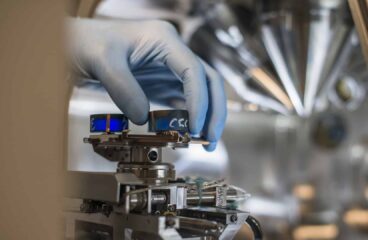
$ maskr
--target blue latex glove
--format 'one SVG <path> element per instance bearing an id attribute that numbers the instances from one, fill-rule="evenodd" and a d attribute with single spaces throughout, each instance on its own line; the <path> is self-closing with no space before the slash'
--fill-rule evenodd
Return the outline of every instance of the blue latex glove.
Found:
<path id="1" fill-rule="evenodd" d="M 167 22 L 155 20 L 145 21 L 139 21 L 121 20 L 117 21 L 105 20 L 75 19 L 68 19 L 70 51 L 72 62 L 72 66 L 76 72 L 83 77 L 101 81 L 114 102 L 131 121 L 136 124 L 143 124 L 147 121 L 149 109 L 149 100 L 176 107 L 183 102 L 189 113 L 189 124 L 190 134 L 199 135 L 212 143 L 204 147 L 209 151 L 213 151 L 222 133 L 226 118 L 226 98 L 222 79 L 214 70 L 192 53 L 181 40 L 174 27 Z"/>

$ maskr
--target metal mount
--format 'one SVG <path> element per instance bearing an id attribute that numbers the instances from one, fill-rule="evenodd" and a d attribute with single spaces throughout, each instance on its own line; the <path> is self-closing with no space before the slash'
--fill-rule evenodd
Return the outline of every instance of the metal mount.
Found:
<path id="1" fill-rule="evenodd" d="M 78 212 L 74 211 L 67 212 L 67 237 L 74 240 L 97 239 L 119 240 L 134 239 L 232 239 L 241 227 L 249 221 L 249 213 L 234 209 L 236 202 L 244 200 L 249 197 L 246 192 L 236 187 L 227 185 L 222 181 L 211 182 L 189 183 L 176 178 L 174 165 L 162 162 L 162 147 L 185 148 L 191 143 L 207 144 L 199 139 L 191 139 L 187 131 L 187 113 L 182 111 L 174 112 L 162 111 L 150 114 L 150 121 L 149 130 L 158 132 L 147 134 L 129 134 L 127 119 L 121 115 L 105 115 L 101 114 L 91 117 L 91 131 L 95 132 L 102 130 L 106 132 L 85 138 L 84 142 L 92 145 L 95 152 L 110 161 L 117 162 L 117 171 L 112 173 L 69 172 L 67 177 L 68 197 L 82 201 Z M 258 226 L 252 221 L 252 226 Z"/>

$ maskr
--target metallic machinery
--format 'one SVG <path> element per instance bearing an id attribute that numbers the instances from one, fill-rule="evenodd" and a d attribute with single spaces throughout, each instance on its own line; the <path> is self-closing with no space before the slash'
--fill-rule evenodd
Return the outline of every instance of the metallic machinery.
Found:
<path id="1" fill-rule="evenodd" d="M 190 149 L 183 159 L 187 161 L 186 172 L 197 172 L 201 176 L 218 169 L 230 169 L 222 172 L 232 184 L 245 188 L 253 193 L 253 197 L 244 203 L 244 209 L 251 209 L 253 214 L 261 220 L 265 237 L 272 239 L 366 239 L 366 235 L 360 230 L 367 228 L 367 176 L 367 153 L 363 154 L 361 140 L 368 132 L 366 121 L 368 106 L 365 100 L 367 95 L 367 70 L 362 54 L 366 44 L 366 0 L 349 0 L 351 12 L 345 0 L 267 0 L 185 1 L 150 0 L 147 9 L 155 9 L 152 5 L 166 9 L 167 15 L 148 16 L 172 21 L 192 48 L 225 76 L 229 110 L 228 122 L 223 137 L 228 157 L 222 168 L 215 164 L 219 161 L 198 162 L 190 161 L 190 155 L 201 155 Z M 87 171 L 115 171 L 115 162 L 104 161 L 79 139 L 88 134 L 84 129 L 91 113 L 110 112 L 119 112 L 100 86 L 86 85 L 75 87 L 71 102 L 70 121 L 70 168 Z M 129 17 L 133 10 L 124 4 L 142 1 L 109 0 L 116 3 L 111 9 L 116 10 L 120 6 L 121 12 L 113 11 L 111 15 L 99 13 L 96 17 Z M 330 116 L 343 117 L 346 127 L 345 135 L 337 128 L 325 124 Z M 175 164 L 177 177 L 182 175 L 176 156 L 168 156 L 167 147 L 164 151 L 165 161 Z M 78 202 L 75 214 L 89 218 L 96 216 L 106 219 L 102 214 L 79 214 L 79 206 L 84 202 Z M 333 148 L 322 148 L 321 145 L 331 146 L 330 139 L 324 138 L 330 134 L 336 137 Z M 147 12 L 137 9 L 135 18 L 147 18 Z M 110 191 L 106 186 L 117 184 L 114 177 L 104 188 L 104 194 Z M 192 9 L 182 7 L 178 2 L 188 4 L 193 3 Z M 83 223 L 77 228 L 86 229 L 88 225 Z M 197 183 L 185 182 L 189 186 L 195 187 Z M 93 184 L 93 190 L 98 191 L 98 184 Z M 356 22 L 354 27 L 350 13 Z M 94 229 L 103 235 L 105 231 Z M 188 208 L 190 200 L 187 195 Z"/>
<path id="2" fill-rule="evenodd" d="M 290 0 L 271 1 L 267 0 L 256 1 L 236 0 L 230 0 L 223 3 L 218 3 L 203 13 L 206 17 L 206 21 L 192 36 L 190 45 L 194 51 L 211 64 L 222 74 L 239 97 L 237 102 L 249 102 L 257 105 L 261 109 L 267 109 L 286 115 L 295 115 L 305 118 L 309 117 L 315 113 L 326 110 L 329 102 L 328 95 L 334 88 L 350 60 L 352 51 L 358 44 L 353 23 L 346 0 L 307 0 L 302 2 Z"/>
<path id="3" fill-rule="evenodd" d="M 265 185 L 269 202 L 291 196 L 298 201 L 299 210 L 295 211 L 296 219 L 289 220 L 288 230 L 282 226 L 280 232 L 291 232 L 290 236 L 275 237 L 272 227 L 277 226 L 280 221 L 262 220 L 267 238 L 278 239 L 360 239 L 343 223 L 344 212 L 353 205 L 353 211 L 358 220 L 367 219 L 365 215 L 355 214 L 356 206 L 344 199 L 348 196 L 337 187 L 330 191 L 325 189 L 331 189 L 347 179 L 348 167 L 342 166 L 351 160 L 343 152 L 350 148 L 349 144 L 359 138 L 364 131 L 356 117 L 356 110 L 364 111 L 364 101 L 367 89 L 367 68 L 361 53 L 367 48 L 367 0 L 350 0 L 350 12 L 347 0 L 307 0 L 303 1 L 287 0 L 229 0 L 216 4 L 202 13 L 207 17 L 204 22 L 194 33 L 190 41 L 191 48 L 220 72 L 228 83 L 233 94 L 228 94 L 232 109 L 240 112 L 244 110 L 271 110 L 289 117 L 279 117 L 275 122 L 275 155 L 269 158 L 270 166 L 265 177 L 270 176 L 269 186 Z M 363 201 L 361 208 L 365 211 L 367 203 Z M 352 120 L 345 130 L 346 119 Z M 333 146 L 328 151 L 325 144 Z M 232 158 L 232 164 L 238 162 Z M 260 212 L 266 216 L 272 214 Z M 340 172 L 335 172 L 338 167 Z"/>
<path id="4" fill-rule="evenodd" d="M 68 194 L 70 198 L 66 213 L 66 239 L 107 239 L 111 240 L 134 239 L 233 239 L 243 225 L 248 224 L 254 235 L 253 239 L 262 239 L 262 233 L 258 221 L 246 212 L 237 210 L 237 203 L 248 199 L 248 194 L 239 188 L 228 185 L 221 181 L 207 182 L 200 178 L 193 180 L 176 179 L 174 165 L 162 162 L 162 148 L 166 147 L 177 148 L 186 148 L 191 143 L 207 144 L 199 139 L 190 138 L 188 132 L 188 112 L 183 110 L 164 110 L 150 112 L 149 131 L 154 134 L 130 134 L 128 128 L 128 121 L 122 114 L 100 114 L 92 115 L 90 121 L 91 133 L 104 132 L 100 134 L 94 134 L 83 141 L 92 145 L 95 152 L 110 161 L 117 162 L 117 172 L 113 173 L 68 172 Z M 79 209 L 73 209 L 73 203 L 80 205 Z"/>

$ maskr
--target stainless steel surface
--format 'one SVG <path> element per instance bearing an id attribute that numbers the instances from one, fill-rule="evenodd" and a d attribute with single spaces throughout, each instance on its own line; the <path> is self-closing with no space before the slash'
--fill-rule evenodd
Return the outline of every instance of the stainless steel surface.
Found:
<path id="1" fill-rule="evenodd" d="M 248 5 L 241 1 L 229 1 L 223 4 L 218 4 L 204 13 L 207 17 L 205 24 L 193 34 L 190 44 L 194 50 L 221 72 L 240 99 L 284 114 L 294 113 L 303 117 L 311 116 L 323 102 L 328 101 L 327 96 L 329 92 L 333 92 L 337 80 L 343 73 L 343 69 L 350 61 L 353 48 L 357 46 L 354 28 L 346 1 L 303 1 L 303 5 L 294 0 L 285 0 L 273 1 L 264 0 L 260 1 L 248 1 L 253 3 Z"/>
<path id="2" fill-rule="evenodd" d="M 185 217 L 179 217 L 179 222 L 181 227 L 187 230 L 198 232 L 200 232 L 200 234 L 208 235 L 212 235 L 215 237 L 219 235 L 223 230 L 224 229 L 224 225 L 220 223 L 209 221 L 208 220 L 196 219 Z"/>
<path id="3" fill-rule="evenodd" d="M 162 147 L 181 148 L 187 148 L 188 144 L 191 140 L 187 132 L 185 135 L 175 131 L 166 132 L 162 132 L 154 134 L 131 134 L 128 130 L 124 130 L 121 134 L 113 133 L 94 134 L 84 139 L 84 143 L 92 145 L 94 151 L 108 160 L 118 162 L 117 171 L 123 175 L 126 174 L 133 174 L 145 184 L 163 185 L 168 183 L 171 180 L 175 180 L 175 173 L 174 166 L 169 163 L 161 163 Z"/>
<path id="4" fill-rule="evenodd" d="M 70 229 L 66 234 L 66 239 L 70 240 L 79 238 L 84 239 L 90 239 L 102 237 L 109 239 L 141 239 L 139 240 L 148 239 L 160 239 L 169 240 L 182 239 L 175 229 L 178 225 L 178 219 L 173 219 L 173 224 L 169 228 L 166 224 L 166 217 L 162 216 L 146 216 L 134 214 L 123 215 L 115 214 L 108 218 L 97 214 L 86 214 L 75 212 L 66 212 L 67 229 Z M 81 232 L 96 233 L 85 236 L 81 235 Z M 90 224 L 88 228 L 82 228 L 83 224 L 87 225 Z M 92 231 L 97 228 L 101 228 L 97 231 Z M 135 232 L 130 230 L 135 228 Z"/>
<path id="5" fill-rule="evenodd" d="M 244 190 L 225 184 L 222 180 L 210 182 L 202 179 L 197 179 L 192 182 L 176 179 L 173 164 L 161 162 L 162 147 L 181 148 L 186 148 L 192 143 L 189 134 L 174 131 L 152 134 L 131 134 L 128 129 L 120 133 L 111 133 L 93 134 L 84 139 L 84 143 L 91 145 L 93 150 L 110 161 L 116 161 L 118 166 L 115 173 L 68 172 L 67 193 L 66 197 L 83 200 L 80 209 L 80 214 L 75 213 L 75 208 L 66 209 L 67 232 L 72 240 L 79 240 L 103 237 L 112 240 L 135 239 L 232 239 L 250 216 L 248 212 L 236 210 L 238 201 L 246 200 L 247 196 Z M 223 227 L 217 227 L 217 231 L 204 231 L 202 225 L 189 224 L 187 220 L 181 227 L 178 223 L 179 216 L 199 222 L 205 225 L 216 224 Z M 191 203 L 197 207 L 187 207 L 188 193 L 193 197 L 197 194 L 197 201 Z M 206 207 L 202 207 L 202 196 L 213 195 L 213 201 L 206 201 Z M 254 231 L 257 240 L 263 237 L 258 233 L 261 226 L 257 225 Z M 104 215 L 108 220 L 97 218 L 96 215 Z"/>
<path id="6" fill-rule="evenodd" d="M 170 180 L 174 180 L 175 178 L 175 173 L 174 166 L 171 164 L 166 163 L 166 164 L 145 165 L 141 164 L 119 164 L 118 168 L 118 172 L 123 173 L 132 173 L 140 179 L 146 183 L 155 184 L 159 185 L 160 184 L 166 184 Z"/>
<path id="7" fill-rule="evenodd" d="M 216 191 L 206 191 L 200 194 L 198 193 L 200 192 L 191 192 L 187 194 L 187 204 L 190 205 L 215 205 L 217 206 L 216 202 L 219 193 Z M 230 189 L 225 189 L 226 193 L 224 194 L 225 198 L 225 202 L 239 202 L 247 200 L 250 196 L 249 194 L 245 193 L 233 188 L 228 188 Z"/>
<path id="8" fill-rule="evenodd" d="M 95 82 L 93 83 L 89 81 L 74 87 L 69 106 L 68 139 L 68 170 L 77 171 L 104 172 L 116 172 L 116 162 L 107 161 L 100 155 L 94 152 L 89 144 L 85 144 L 80 140 L 89 135 L 89 115 L 93 114 L 110 112 L 121 113 L 101 85 Z M 163 153 L 164 155 L 163 160 L 168 162 L 175 163 L 177 174 L 180 178 L 192 175 L 202 175 L 214 179 L 222 178 L 227 175 L 228 163 L 229 160 L 227 151 L 222 141 L 220 141 L 217 148 L 214 152 L 207 152 L 199 145 L 195 145 L 189 146 L 189 149 L 176 149 L 175 151 L 170 149 L 164 149 Z M 141 126 L 130 124 L 131 129 L 131 133 L 140 134 L 147 134 L 147 125 Z M 151 105 L 151 109 L 166 109 L 161 106 Z"/>
<path id="9" fill-rule="evenodd" d="M 322 1 L 306 1 L 301 5 L 294 1 L 276 1 L 270 8 L 267 4 L 271 5 L 268 1 L 264 1 L 264 7 L 261 11 L 260 16 L 262 18 L 260 23 L 262 36 L 266 48 L 277 72 L 291 99 L 295 99 L 298 102 L 299 114 L 304 115 L 310 115 L 313 111 L 318 89 L 326 83 L 326 78 L 330 75 L 332 70 L 339 70 L 340 68 L 331 63 L 341 58 L 340 54 L 344 45 L 348 40 L 352 30 L 352 26 L 346 16 L 347 12 L 347 7 L 344 1 L 336 1 L 331 5 L 324 5 Z"/>
<path id="10" fill-rule="evenodd" d="M 91 199 L 103 201 L 119 203 L 121 201 L 120 197 L 121 191 L 121 186 L 119 180 L 118 174 L 112 173 L 108 173 L 76 172 L 68 171 L 66 175 L 66 185 L 67 189 L 66 193 L 66 197 L 71 198 Z M 136 181 L 141 184 L 141 181 L 134 176 Z"/>
<path id="11" fill-rule="evenodd" d="M 231 86 L 242 101 L 254 103 L 266 108 L 285 114 L 287 114 L 292 111 L 292 105 L 286 94 L 277 82 L 276 78 L 266 67 L 266 54 L 259 43 L 253 36 L 242 29 L 230 10 L 224 5 L 218 5 L 210 14 L 208 22 L 196 31 L 191 38 L 190 45 L 193 50 L 216 68 L 224 76 L 227 83 Z"/>
<path id="12" fill-rule="evenodd" d="M 190 208 L 186 209 L 183 209 L 180 213 L 181 216 L 188 217 L 195 217 L 200 219 L 209 221 L 204 225 L 199 225 L 199 226 L 197 231 L 208 232 L 208 235 L 213 236 L 217 239 L 233 239 L 242 226 L 246 221 L 248 214 L 244 212 L 240 212 L 236 211 L 226 210 L 219 208 Z M 185 226 L 191 229 L 195 226 L 188 223 L 187 219 L 184 219 L 185 223 Z M 210 221 L 216 221 L 218 223 L 216 224 Z"/>
<path id="13" fill-rule="evenodd" d="M 117 194 L 117 199 L 110 200 L 108 195 L 100 196 L 98 192 L 93 190 L 96 185 L 116 186 L 116 184 L 112 184 L 105 181 L 99 182 L 98 174 L 96 175 L 89 173 L 75 173 L 68 175 L 73 177 L 70 181 L 81 180 L 85 182 L 72 182 L 76 185 L 82 184 L 85 188 L 71 189 L 68 197 L 81 198 L 85 199 L 81 207 L 81 212 L 75 211 L 75 207 L 67 206 L 65 214 L 67 226 L 67 239 L 75 240 L 95 238 L 103 235 L 109 239 L 113 240 L 132 239 L 203 239 L 203 237 L 210 239 L 232 239 L 237 233 L 248 217 L 249 213 L 217 206 L 216 196 L 210 207 L 194 207 L 190 208 L 186 207 L 186 203 L 182 204 L 181 201 L 186 201 L 187 195 L 182 190 L 186 191 L 187 186 L 184 184 L 179 185 L 171 184 L 164 186 L 147 186 L 147 188 L 139 188 L 134 190 L 135 186 L 130 183 L 125 182 L 121 184 L 120 190 Z M 83 176 L 89 176 L 93 181 L 87 181 Z M 162 212 L 162 206 L 167 206 L 166 212 Z M 237 189 L 232 189 L 233 195 Z M 203 193 L 206 196 L 206 187 Z M 72 176 L 78 174 L 79 178 Z M 189 189 L 194 189 L 189 184 Z M 68 201 L 73 204 L 78 202 Z"/>
<path id="14" fill-rule="evenodd" d="M 225 145 L 220 144 L 221 151 L 211 155 L 201 150 L 201 146 L 196 146 L 188 151 L 165 152 L 166 160 L 174 162 L 179 176 L 192 175 L 226 177 L 231 183 L 251 191 L 254 196 L 240 207 L 246 210 L 250 209 L 260 217 L 267 235 L 276 240 L 293 239 L 290 233 L 296 224 L 303 224 L 300 213 L 306 205 L 299 203 L 310 196 L 316 204 L 311 215 L 317 216 L 317 220 L 335 217 L 345 222 L 337 226 L 340 234 L 338 240 L 353 239 L 366 239 L 366 235 L 358 229 L 344 223 L 356 224 L 356 206 L 363 210 L 358 214 L 364 213 L 368 194 L 366 181 L 367 169 L 367 156 L 362 145 L 362 139 L 368 135 L 367 123 L 368 107 L 366 99 L 367 83 L 367 70 L 356 35 L 348 25 L 344 25 L 344 14 L 339 10 L 341 1 L 278 1 L 268 1 L 269 8 L 261 11 L 259 15 L 234 14 L 239 25 L 237 29 L 246 30 L 246 34 L 241 31 L 241 36 L 236 28 L 222 27 L 217 33 L 209 28 L 197 32 L 206 36 L 201 47 L 210 58 L 216 61 L 211 62 L 226 78 L 230 110 L 223 138 Z M 90 150 L 90 146 L 81 143 L 80 139 L 88 134 L 88 114 L 118 111 L 101 87 L 92 88 L 84 86 L 75 88 L 71 102 L 72 108 L 70 115 L 69 167 L 76 170 L 115 171 L 117 165 L 106 161 Z M 327 150 L 321 148 L 313 143 L 310 136 L 314 119 L 322 111 L 336 111 L 347 120 L 348 137 L 337 149 Z M 255 40 L 261 46 L 245 49 L 251 52 L 263 67 L 261 73 L 267 72 L 272 81 L 262 87 L 262 82 L 250 78 L 250 73 L 244 59 L 251 63 L 251 58 L 242 52 L 242 56 L 237 52 L 239 47 L 230 43 L 239 43 L 239 36 L 248 44 Z M 279 116 L 262 111 L 266 108 L 289 115 L 286 104 L 275 96 L 275 92 L 267 91 L 273 84 L 277 85 L 291 101 L 290 93 L 294 97 L 292 107 L 296 106 L 299 98 L 304 111 L 312 106 L 311 116 L 304 119 L 292 116 Z M 252 11 L 267 1 L 229 0 L 231 4 L 241 4 Z M 268 36 L 277 42 L 267 44 L 281 62 L 271 62 L 271 54 L 263 49 L 266 45 L 262 40 L 261 26 L 263 26 L 263 37 Z M 349 82 L 343 95 L 336 91 L 336 84 L 341 80 Z M 278 11 L 293 2 L 300 5 L 299 12 L 293 12 L 291 8 Z M 179 16 L 181 23 L 187 21 L 194 30 L 202 20 L 194 22 Z M 292 84 L 288 91 L 281 80 L 281 76 Z M 351 101 L 344 101 L 341 97 L 346 97 L 351 88 Z M 140 18 L 145 12 L 135 11 L 136 17 Z M 133 130 L 146 132 L 146 127 Z M 311 100 L 305 105 L 307 94 Z M 255 26 L 257 34 L 249 28 Z M 129 8 L 119 7 L 120 12 Z M 276 63 L 278 70 L 273 69 Z M 253 102 L 259 105 L 247 104 Z M 170 11 L 171 16 L 176 14 Z M 303 18 L 309 21 L 303 22 Z"/>

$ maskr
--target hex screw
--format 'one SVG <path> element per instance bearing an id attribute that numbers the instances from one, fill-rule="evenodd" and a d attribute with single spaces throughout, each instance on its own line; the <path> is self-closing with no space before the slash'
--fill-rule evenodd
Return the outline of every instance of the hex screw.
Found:
<path id="1" fill-rule="evenodd" d="M 173 212 L 176 210 L 174 205 L 168 205 L 167 208 L 168 211 Z"/>
<path id="2" fill-rule="evenodd" d="M 158 153 L 156 149 L 153 149 L 149 151 L 147 155 L 148 160 L 150 160 L 152 162 L 156 162 L 158 159 Z"/>
<path id="3" fill-rule="evenodd" d="M 231 222 L 236 223 L 238 219 L 239 218 L 235 215 L 231 215 L 230 220 Z"/>

